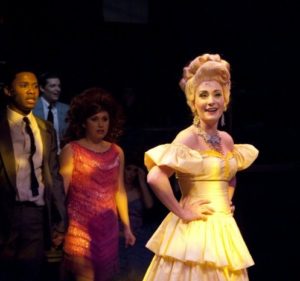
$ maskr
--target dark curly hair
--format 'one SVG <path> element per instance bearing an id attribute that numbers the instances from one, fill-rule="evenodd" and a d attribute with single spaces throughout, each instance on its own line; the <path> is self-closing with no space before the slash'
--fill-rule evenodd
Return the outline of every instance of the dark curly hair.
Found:
<path id="1" fill-rule="evenodd" d="M 71 100 L 70 107 L 66 120 L 69 124 L 62 142 L 62 146 L 70 142 L 70 141 L 77 140 L 85 136 L 85 130 L 83 126 L 87 118 L 88 118 L 102 111 L 107 111 L 109 115 L 110 121 L 108 132 L 104 139 L 111 142 L 115 142 L 122 133 L 123 131 L 124 117 L 122 108 L 120 105 L 110 93 L 103 89 L 98 87 L 94 87 L 85 90 L 80 94 L 76 96 Z"/>

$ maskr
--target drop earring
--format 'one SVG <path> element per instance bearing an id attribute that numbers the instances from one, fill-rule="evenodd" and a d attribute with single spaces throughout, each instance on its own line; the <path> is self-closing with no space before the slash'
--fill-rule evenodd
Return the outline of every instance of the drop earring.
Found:
<path id="1" fill-rule="evenodd" d="M 223 128 L 225 125 L 225 119 L 224 112 L 221 117 L 220 124 Z"/>
<path id="2" fill-rule="evenodd" d="M 197 127 L 198 126 L 199 126 L 200 121 L 198 116 L 199 115 L 195 114 L 193 120 L 193 125 Z"/>

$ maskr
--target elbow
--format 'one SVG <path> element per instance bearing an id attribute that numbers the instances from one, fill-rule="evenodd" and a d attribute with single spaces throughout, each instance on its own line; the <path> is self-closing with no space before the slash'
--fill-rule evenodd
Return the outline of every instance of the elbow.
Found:
<path id="1" fill-rule="evenodd" d="M 163 182 L 165 182 L 173 172 L 172 170 L 165 167 L 154 166 L 149 172 L 147 175 L 147 182 L 151 187 L 159 185 Z"/>
<path id="2" fill-rule="evenodd" d="M 157 183 L 160 177 L 160 176 L 157 170 L 155 169 L 151 169 L 153 170 L 150 170 L 147 176 L 147 183 L 151 186 L 155 186 Z"/>
<path id="3" fill-rule="evenodd" d="M 152 174 L 152 173 L 149 172 L 147 176 L 147 183 L 151 186 L 152 186 L 155 180 L 155 178 Z"/>

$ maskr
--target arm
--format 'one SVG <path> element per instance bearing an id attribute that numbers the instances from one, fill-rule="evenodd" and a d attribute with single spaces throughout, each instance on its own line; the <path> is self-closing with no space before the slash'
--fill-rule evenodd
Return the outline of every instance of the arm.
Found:
<path id="1" fill-rule="evenodd" d="M 68 143 L 61 151 L 59 158 L 60 166 L 60 173 L 63 178 L 65 192 L 67 195 L 68 191 L 70 182 L 73 170 L 73 153 L 70 145 Z"/>
<path id="2" fill-rule="evenodd" d="M 169 179 L 169 178 L 174 172 L 171 168 L 164 166 L 155 166 L 148 172 L 147 180 L 149 184 L 160 201 L 172 212 L 183 220 L 188 222 L 193 220 L 202 219 L 206 219 L 207 215 L 212 213 L 214 211 L 206 204 L 210 202 L 205 200 L 200 200 L 194 203 L 189 204 L 188 199 L 184 200 L 182 205 L 179 203 L 174 195 Z"/>
<path id="3" fill-rule="evenodd" d="M 146 175 L 143 169 L 137 167 L 138 171 L 138 177 L 139 187 L 142 195 L 143 201 L 145 205 L 146 208 L 149 209 L 153 207 L 153 199 L 146 181 Z"/>
<path id="4" fill-rule="evenodd" d="M 115 196 L 116 202 L 117 207 L 120 218 L 124 226 L 125 245 L 126 247 L 129 245 L 134 245 L 135 241 L 135 237 L 132 232 L 130 226 L 127 197 L 124 184 L 124 154 L 121 148 L 119 146 L 120 163 L 120 167 L 118 177 L 118 189 Z"/>

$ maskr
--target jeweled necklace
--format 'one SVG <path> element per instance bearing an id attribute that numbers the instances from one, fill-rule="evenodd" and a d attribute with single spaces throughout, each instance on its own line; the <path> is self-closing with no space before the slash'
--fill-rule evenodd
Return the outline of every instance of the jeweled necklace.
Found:
<path id="1" fill-rule="evenodd" d="M 221 142 L 221 138 L 218 131 L 216 131 L 216 134 L 212 135 L 209 134 L 204 131 L 199 125 L 195 125 L 195 126 L 197 129 L 197 135 L 201 136 L 207 145 L 211 148 L 223 154 L 223 151 Z"/>

